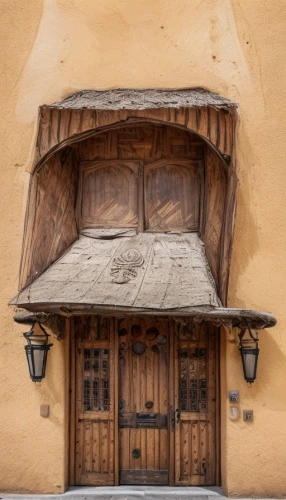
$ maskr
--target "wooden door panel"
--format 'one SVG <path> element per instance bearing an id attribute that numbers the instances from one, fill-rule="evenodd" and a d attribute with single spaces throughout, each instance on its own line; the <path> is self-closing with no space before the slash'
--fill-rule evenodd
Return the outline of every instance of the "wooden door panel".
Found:
<path id="1" fill-rule="evenodd" d="M 82 471 L 80 475 L 80 484 L 91 485 L 110 485 L 114 484 L 113 473 L 114 475 L 113 463 L 112 446 L 112 437 L 114 433 L 114 422 L 110 420 L 99 420 L 101 421 L 92 420 L 88 421 L 84 420 L 81 427 L 81 440 L 83 447 L 81 457 L 81 463 L 78 464 L 80 470 Z"/>
<path id="2" fill-rule="evenodd" d="M 82 485 L 114 485 L 114 443 L 115 429 L 114 406 L 114 354 L 113 337 L 110 333 L 110 320 L 105 318 L 97 319 L 92 318 L 87 320 L 79 321 L 77 345 L 77 368 L 76 372 L 77 386 L 77 411 L 76 418 L 77 422 L 76 435 L 76 483 Z"/>
<path id="3" fill-rule="evenodd" d="M 193 162 L 181 160 L 167 160 L 161 160 L 145 166 L 145 213 L 146 229 L 153 231 L 172 230 L 198 230 L 199 226 L 202 174 L 202 166 L 200 162 Z"/>
<path id="4" fill-rule="evenodd" d="M 80 188 L 80 196 L 78 204 L 78 211 L 79 221 L 81 228 L 94 227 L 137 227 L 138 223 L 138 176 L 139 162 L 126 162 L 116 160 L 112 161 L 99 161 L 92 163 L 81 163 Z"/>
<path id="5" fill-rule="evenodd" d="M 76 384 L 76 484 L 87 485 L 116 485 L 118 470 L 121 484 L 175 484 L 179 486 L 198 485 L 216 485 L 218 475 L 216 401 L 217 397 L 216 364 L 216 344 L 217 328 L 209 324 L 183 325 L 166 320 L 154 321 L 150 319 L 129 318 L 119 322 L 116 332 L 111 331 L 112 319 L 85 317 L 78 324 Z M 114 393 L 117 381 L 114 368 L 117 362 L 115 355 L 116 344 L 119 349 L 119 371 L 118 392 Z M 173 482 L 173 463 L 175 481 Z M 119 464 L 117 457 L 119 450 Z"/>
<path id="6" fill-rule="evenodd" d="M 175 398 L 176 407 L 180 410 L 177 414 L 175 429 L 175 484 L 180 485 L 216 485 L 216 450 L 215 446 L 216 426 L 216 365 L 215 347 L 216 327 L 206 322 L 199 325 L 188 325 L 182 329 L 178 328 L 176 340 L 175 371 Z"/>
<path id="7" fill-rule="evenodd" d="M 168 321 L 157 322 L 156 327 L 151 320 L 128 319 L 120 323 L 119 330 L 120 337 L 119 346 L 120 357 L 119 362 L 120 371 L 119 380 L 119 413 L 120 471 L 120 484 L 168 484 L 168 329 Z"/>

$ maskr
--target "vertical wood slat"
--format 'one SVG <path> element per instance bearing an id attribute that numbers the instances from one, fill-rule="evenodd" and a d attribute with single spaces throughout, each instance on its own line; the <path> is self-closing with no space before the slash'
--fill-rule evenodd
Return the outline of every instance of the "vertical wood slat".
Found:
<path id="1" fill-rule="evenodd" d="M 145 228 L 144 211 L 144 163 L 140 161 L 139 165 L 138 174 L 138 230 L 139 232 L 143 232 Z"/>
<path id="2" fill-rule="evenodd" d="M 94 425 L 93 434 L 93 472 L 100 474 L 101 472 L 101 460 L 100 439 L 100 425 L 96 424 Z"/>
<path id="3" fill-rule="evenodd" d="M 89 473 L 93 472 L 93 425 L 94 424 L 89 421 L 88 421 L 84 423 L 83 428 L 83 437 L 84 457 L 83 459 L 84 463 L 84 468 L 85 472 Z"/>
<path id="4" fill-rule="evenodd" d="M 220 433 L 221 418 L 220 411 L 220 351 L 220 328 L 215 328 L 215 354 L 216 386 L 216 391 L 215 414 L 215 423 L 216 427 L 215 438 L 215 465 L 216 463 L 215 472 L 215 484 L 220 486 L 221 482 L 221 463 L 220 456 L 221 458 Z"/>
<path id="5" fill-rule="evenodd" d="M 111 444 L 112 436 L 110 436 L 110 442 L 109 440 L 110 422 L 103 422 L 100 424 L 101 436 L 101 473 L 106 474 L 110 471 L 109 456 L 109 449 Z"/>

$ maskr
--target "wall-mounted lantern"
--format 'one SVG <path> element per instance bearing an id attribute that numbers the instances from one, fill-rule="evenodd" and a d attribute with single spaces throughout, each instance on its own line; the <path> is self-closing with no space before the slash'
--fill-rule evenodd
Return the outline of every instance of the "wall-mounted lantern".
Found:
<path id="1" fill-rule="evenodd" d="M 244 376 L 245 380 L 250 383 L 253 383 L 256 378 L 257 366 L 259 352 L 258 343 L 258 334 L 256 331 L 256 336 L 254 336 L 250 328 L 246 329 L 242 329 L 239 335 L 240 342 L 239 347 L 240 352 L 242 361 Z M 247 331 L 248 337 L 243 338 Z"/>
<path id="2" fill-rule="evenodd" d="M 23 334 L 27 341 L 25 348 L 28 364 L 31 380 L 34 382 L 39 382 L 45 377 L 45 373 L 47 360 L 48 351 L 53 344 L 48 344 L 48 340 L 49 336 L 45 330 L 40 323 L 37 323 L 41 329 L 41 333 L 34 333 L 34 327 L 36 322 L 33 322 L 32 326 L 30 331 Z"/>

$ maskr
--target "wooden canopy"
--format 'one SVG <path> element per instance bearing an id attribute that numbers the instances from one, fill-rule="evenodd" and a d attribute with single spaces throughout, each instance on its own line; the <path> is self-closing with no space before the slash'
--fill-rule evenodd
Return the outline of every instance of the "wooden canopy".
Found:
<path id="1" fill-rule="evenodd" d="M 77 192 L 77 177 L 79 170 L 79 156 L 77 152 L 80 144 L 103 134 L 108 134 L 109 150 L 113 156 L 119 132 L 127 127 L 154 126 L 166 126 L 189 133 L 199 141 L 203 140 L 205 147 L 206 169 L 205 176 L 205 216 L 201 218 L 200 234 L 205 245 L 207 257 L 218 288 L 219 296 L 222 302 L 226 306 L 233 233 L 237 179 L 235 169 L 235 131 L 238 118 L 237 105 L 226 98 L 203 89 L 143 89 L 116 89 L 104 91 L 82 90 L 55 103 L 40 106 L 38 128 L 34 160 L 31 172 L 30 188 L 26 214 L 19 282 L 20 291 L 29 285 L 66 251 L 78 236 L 78 228 L 75 211 Z M 154 139 L 154 147 L 160 144 Z"/>
<path id="2" fill-rule="evenodd" d="M 104 313 L 117 314 L 157 314 L 161 316 L 188 316 L 197 321 L 205 320 L 231 326 L 262 328 L 273 326 L 276 321 L 272 315 L 253 311 L 223 308 L 216 291 L 215 284 L 205 254 L 204 245 L 196 233 L 138 233 L 131 229 L 90 229 L 82 231 L 79 238 L 59 260 L 52 265 L 37 279 L 17 295 L 10 303 L 34 312 L 42 311 L 60 314 Z"/>

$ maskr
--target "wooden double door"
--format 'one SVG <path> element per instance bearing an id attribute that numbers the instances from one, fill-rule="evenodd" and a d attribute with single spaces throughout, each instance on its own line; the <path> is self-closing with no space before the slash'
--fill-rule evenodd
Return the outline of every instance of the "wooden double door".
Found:
<path id="1" fill-rule="evenodd" d="M 218 421 L 217 406 L 218 392 L 217 385 L 217 328 L 209 323 L 195 323 L 152 318 L 128 318 L 121 320 L 110 318 L 98 318 L 90 316 L 77 319 L 75 323 L 76 361 L 76 437 L 75 483 L 85 485 L 141 484 L 156 485 L 219 485 Z"/>

